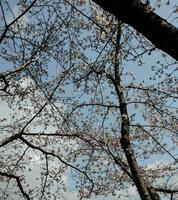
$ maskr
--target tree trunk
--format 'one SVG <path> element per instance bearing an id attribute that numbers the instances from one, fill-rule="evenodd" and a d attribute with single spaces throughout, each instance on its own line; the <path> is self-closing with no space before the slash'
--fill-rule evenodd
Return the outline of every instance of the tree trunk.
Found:
<path id="1" fill-rule="evenodd" d="M 149 191 L 145 182 L 142 176 L 141 170 L 140 169 L 138 165 L 130 142 L 129 125 L 129 118 L 128 116 L 126 104 L 123 92 L 117 82 L 117 80 L 116 79 L 115 85 L 115 89 L 117 93 L 119 99 L 120 105 L 120 110 L 122 118 L 121 131 L 121 143 L 122 149 L 123 149 L 133 177 L 133 180 L 136 186 L 139 193 L 141 199 L 144 200 L 152 200 Z"/>
<path id="2" fill-rule="evenodd" d="M 169 23 L 164 19 L 159 16 L 152 11 L 147 9 L 147 6 L 140 1 L 138 0 L 111 0 L 113 1 L 105 0 L 93 0 L 94 2 L 100 6 L 105 10 L 116 16 L 116 17 L 124 23 L 128 24 L 134 28 L 139 32 L 142 34 L 149 40 L 158 48 L 162 50 L 171 56 L 175 59 L 178 60 L 178 28 Z"/>
<path id="3" fill-rule="evenodd" d="M 114 78 L 111 74 L 109 77 L 113 83 L 116 92 L 118 97 L 119 102 L 120 112 L 122 120 L 121 127 L 121 145 L 126 157 L 134 182 L 136 186 L 141 199 L 144 200 L 156 200 L 151 198 L 151 190 L 148 189 L 147 184 L 144 179 L 143 179 L 141 170 L 138 165 L 130 140 L 130 135 L 129 131 L 130 127 L 129 116 L 127 110 L 126 100 L 125 99 L 122 87 L 121 88 L 120 71 L 119 61 L 120 53 L 120 48 L 121 28 L 121 23 L 119 22 L 116 44 L 115 62 L 114 69 Z"/>

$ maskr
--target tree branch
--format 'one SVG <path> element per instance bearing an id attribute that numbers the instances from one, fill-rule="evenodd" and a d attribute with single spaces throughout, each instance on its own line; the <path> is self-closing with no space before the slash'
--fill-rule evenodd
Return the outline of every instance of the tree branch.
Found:
<path id="1" fill-rule="evenodd" d="M 89 197 L 93 190 L 94 184 L 90 177 L 88 176 L 86 172 L 81 170 L 69 163 L 65 161 L 60 157 L 54 153 L 53 152 L 49 152 L 45 150 L 38 146 L 36 146 L 31 143 L 27 140 L 21 136 L 18 138 L 28 146 L 33 149 L 37 149 L 38 150 L 45 155 L 47 155 L 55 157 L 62 163 L 67 166 L 70 167 L 78 172 L 83 174 L 90 182 L 91 184 L 91 188 L 89 192 L 86 196 L 87 197 Z"/>
<path id="2" fill-rule="evenodd" d="M 102 0 L 93 0 L 94 2 L 100 6 L 105 10 L 109 12 L 115 16 L 124 23 L 128 24 L 134 28 L 139 32 L 142 34 L 149 40 L 158 48 L 162 50 L 171 56 L 175 59 L 178 60 L 178 28 L 167 22 L 167 21 L 156 14 L 151 10 L 148 11 L 147 6 L 144 4 L 139 0 L 119 0 L 121 1 L 115 0 L 110 1 L 106 0 L 104 1 Z"/>
<path id="3" fill-rule="evenodd" d="M 174 193 L 178 193 L 178 188 L 177 190 L 175 189 L 161 188 L 154 188 L 155 190 L 159 192 L 171 194 Z"/>
<path id="4" fill-rule="evenodd" d="M 19 177 L 12 174 L 9 174 L 5 172 L 0 172 L 0 176 L 5 176 L 11 178 L 16 179 L 17 184 L 23 196 L 28 200 L 30 200 L 30 199 L 29 195 L 25 192 L 21 184 L 20 179 Z"/>
<path id="5" fill-rule="evenodd" d="M 12 25 L 16 22 L 30 10 L 36 2 L 38 0 L 34 0 L 23 12 L 10 23 L 7 25 L 6 25 L 4 30 L 1 36 L 0 37 L 0 45 L 1 43 L 5 37 L 7 32 Z"/>

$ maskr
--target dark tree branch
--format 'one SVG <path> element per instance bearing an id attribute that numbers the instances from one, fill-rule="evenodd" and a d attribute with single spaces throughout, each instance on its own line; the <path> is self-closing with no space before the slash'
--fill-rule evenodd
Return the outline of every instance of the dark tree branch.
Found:
<path id="1" fill-rule="evenodd" d="M 9 82 L 7 80 L 5 75 L 1 74 L 0 75 L 0 82 L 2 82 L 3 86 L 4 87 L 0 88 L 1 91 L 7 92 L 7 90 L 9 86 Z"/>
<path id="2" fill-rule="evenodd" d="M 20 178 L 19 177 L 12 174 L 9 174 L 5 172 L 0 172 L 0 176 L 5 176 L 6 177 L 15 179 L 20 190 L 23 196 L 28 200 L 30 200 L 30 199 L 29 195 L 25 192 L 22 185 L 20 181 Z"/>
<path id="3" fill-rule="evenodd" d="M 148 11 L 147 6 L 144 4 L 139 0 L 119 0 L 121 1 L 115 0 L 110 1 L 108 0 L 93 0 L 94 2 L 100 6 L 105 10 L 109 12 L 115 16 L 124 23 L 128 24 L 134 28 L 139 32 L 142 34 L 149 40 L 158 48 L 162 50 L 171 56 L 175 59 L 178 60 L 178 30 L 176 27 L 169 23 L 167 21 L 156 14 L 151 10 Z"/>
<path id="4" fill-rule="evenodd" d="M 156 191 L 169 194 L 176 193 L 178 193 L 178 188 L 176 191 L 176 189 L 162 188 L 154 188 Z"/>
<path id="5" fill-rule="evenodd" d="M 42 188 L 42 193 L 40 199 L 41 200 L 42 200 L 44 195 L 47 183 L 47 179 L 49 174 L 49 170 L 48 157 L 46 153 L 45 157 L 46 163 L 46 172 L 45 177 L 44 184 Z"/>
<path id="6" fill-rule="evenodd" d="M 23 12 L 10 23 L 7 25 L 6 25 L 4 30 L 1 36 L 0 37 L 0 45 L 1 43 L 6 36 L 6 34 L 10 27 L 22 17 L 31 9 L 36 2 L 38 0 L 34 0 Z"/>
<path id="7" fill-rule="evenodd" d="M 91 184 L 91 188 L 89 192 L 86 196 L 87 197 L 89 197 L 93 190 L 94 184 L 90 177 L 88 176 L 86 172 L 81 170 L 73 165 L 69 163 L 64 160 L 59 156 L 52 152 L 49 152 L 43 149 L 42 148 L 31 143 L 23 137 L 21 136 L 18 138 L 28 146 L 33 149 L 37 149 L 38 150 L 46 156 L 52 156 L 56 158 L 62 163 L 67 166 L 75 170 L 80 173 L 81 173 L 89 180 Z"/>
<path id="8" fill-rule="evenodd" d="M 157 144 L 158 145 L 171 157 L 177 162 L 178 162 L 178 159 L 173 156 L 160 142 L 152 135 L 140 125 L 137 126 L 140 128 L 154 140 Z"/>
<path id="9" fill-rule="evenodd" d="M 18 139 L 20 135 L 21 134 L 16 134 L 14 135 L 13 135 L 0 141 L 0 147 L 2 147 L 13 141 Z"/>

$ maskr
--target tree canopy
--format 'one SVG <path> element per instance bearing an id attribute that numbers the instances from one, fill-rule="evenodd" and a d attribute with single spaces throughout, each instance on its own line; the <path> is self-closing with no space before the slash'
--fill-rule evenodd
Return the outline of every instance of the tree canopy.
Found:
<path id="1" fill-rule="evenodd" d="M 178 151 L 177 147 L 178 143 L 178 115 L 178 78 L 178 25 L 177 21 L 178 7 L 175 1 L 151 0 L 153 1 L 127 0 L 120 1 L 80 0 L 73 1 L 69 0 L 1 0 L 0 5 L 0 42 L 1 48 L 0 55 L 1 59 L 0 72 L 0 122 L 0 159 L 0 198 L 5 199 L 107 199 L 126 199 L 159 200 L 176 199 L 178 195 L 178 181 L 177 173 Z M 160 13 L 162 8 L 165 16 Z"/>

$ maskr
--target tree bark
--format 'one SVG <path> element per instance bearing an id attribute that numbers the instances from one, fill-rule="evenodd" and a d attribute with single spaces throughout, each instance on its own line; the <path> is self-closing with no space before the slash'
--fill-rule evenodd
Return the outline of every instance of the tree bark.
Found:
<path id="1" fill-rule="evenodd" d="M 121 124 L 121 140 L 120 140 L 122 148 L 125 154 L 134 182 L 136 186 L 141 199 L 142 200 L 156 200 L 151 197 L 152 193 L 152 191 L 148 189 L 146 181 L 143 179 L 141 170 L 138 165 L 130 140 L 130 125 L 129 116 L 127 110 L 126 100 L 125 99 L 123 90 L 121 85 L 120 72 L 119 60 L 120 54 L 120 48 L 121 28 L 121 23 L 119 22 L 116 44 L 115 62 L 114 69 L 114 76 L 110 75 L 109 75 L 108 79 L 109 77 L 113 83 L 119 101 L 119 105 L 122 123 Z"/>
<path id="2" fill-rule="evenodd" d="M 174 59 L 178 60 L 178 28 L 167 22 L 167 21 L 156 14 L 151 10 L 148 10 L 148 9 L 145 3 L 144 5 L 140 0 L 111 0 L 113 1 L 105 0 L 93 0 L 93 1 L 104 9 L 112 14 L 124 23 L 128 24 L 134 28 L 139 32 L 142 34 L 158 48 L 160 49 L 174 58 Z"/>

